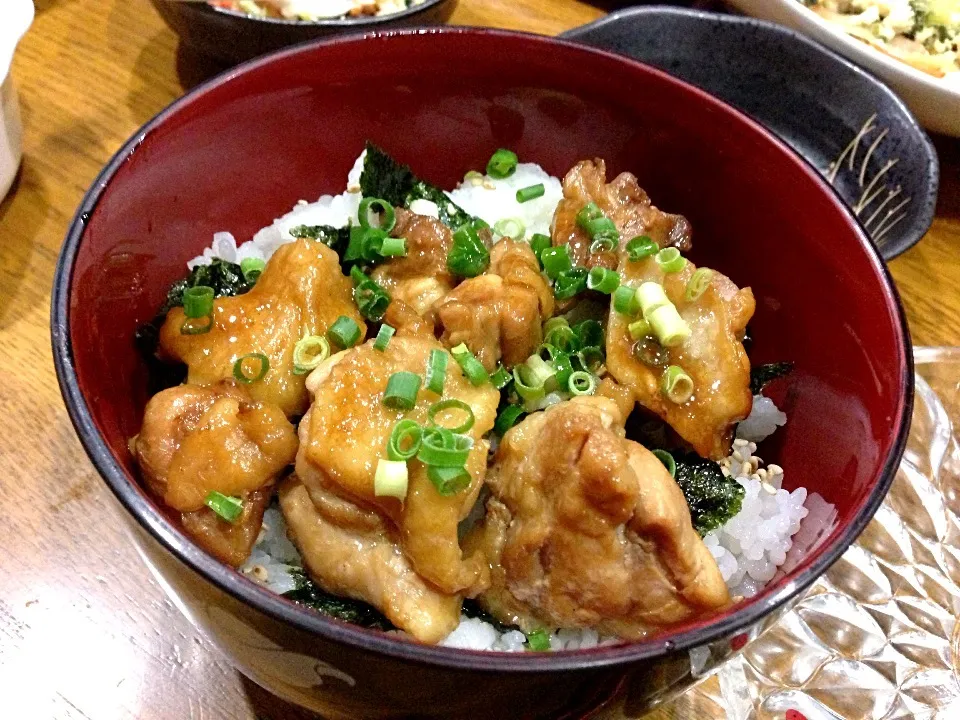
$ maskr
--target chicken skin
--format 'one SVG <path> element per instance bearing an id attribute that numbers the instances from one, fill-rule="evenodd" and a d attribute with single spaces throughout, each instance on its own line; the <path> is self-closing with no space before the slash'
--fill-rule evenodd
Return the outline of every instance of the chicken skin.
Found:
<path id="1" fill-rule="evenodd" d="M 488 273 L 464 281 L 435 307 L 443 331 L 441 341 L 450 349 L 464 342 L 488 371 L 493 371 L 500 360 L 508 367 L 524 362 L 542 343 L 542 322 L 554 313 L 553 293 L 540 271 L 538 260 L 527 242 L 505 238 L 493 245 Z"/>
<path id="2" fill-rule="evenodd" d="M 640 445 L 624 438 L 623 419 L 614 401 L 600 397 L 580 397 L 533 414 L 505 434 L 487 478 L 492 493 L 483 523 L 467 537 L 466 546 L 485 551 L 491 566 L 491 588 L 479 597 L 481 604 L 501 621 L 518 624 L 526 632 L 537 628 L 593 628 L 602 633 L 634 640 L 696 615 L 721 608 L 729 602 L 728 591 L 713 558 L 691 524 L 689 511 L 681 490 L 660 461 Z"/>
<path id="3" fill-rule="evenodd" d="M 213 324 L 209 332 L 201 334 L 183 334 L 180 329 L 186 318 L 182 307 L 171 310 L 160 332 L 160 351 L 169 360 L 185 362 L 189 367 L 187 382 L 196 385 L 208 385 L 234 377 L 234 364 L 240 358 L 251 353 L 261 353 L 267 357 L 269 365 L 263 378 L 247 386 L 253 399 L 277 405 L 289 416 L 299 415 L 306 411 L 308 401 L 304 376 L 295 374 L 293 358 L 294 347 L 299 340 L 309 335 L 323 335 L 339 316 L 346 316 L 354 320 L 365 334 L 366 325 L 352 299 L 353 283 L 342 274 L 336 252 L 319 242 L 303 239 L 280 247 L 267 264 L 253 289 L 243 295 L 217 299 L 214 303 Z"/>
<path id="4" fill-rule="evenodd" d="M 396 223 L 390 235 L 406 240 L 407 252 L 406 256 L 391 258 L 380 264 L 373 270 L 371 277 L 389 293 L 394 304 L 408 307 L 432 326 L 434 320 L 433 311 L 434 304 L 451 291 L 457 282 L 447 267 L 447 257 L 453 244 L 452 232 L 447 226 L 432 217 L 416 214 L 402 208 L 395 208 Z"/>
<path id="5" fill-rule="evenodd" d="M 183 385 L 157 393 L 147 404 L 141 433 L 133 442 L 134 454 L 152 491 L 170 507 L 182 513 L 184 527 L 204 548 L 233 565 L 242 564 L 256 538 L 270 493 L 266 490 L 295 458 L 297 447 L 296 431 L 279 408 L 252 400 L 245 389 L 226 381 L 209 387 Z M 204 505 L 205 498 L 213 491 L 240 498 L 245 508 L 234 524 L 223 521 Z"/>
<path id="6" fill-rule="evenodd" d="M 629 240 L 642 235 L 650 236 L 660 247 L 674 246 L 681 250 L 688 250 L 691 245 L 691 227 L 683 216 L 665 213 L 653 206 L 648 195 L 639 185 L 636 177 L 629 173 L 622 173 L 609 183 L 606 182 L 606 167 L 603 159 L 581 161 L 569 171 L 563 181 L 563 197 L 555 211 L 552 230 L 553 246 L 566 245 L 574 265 L 589 267 L 602 266 L 613 270 L 617 266 L 619 248 L 597 253 L 590 253 L 592 240 L 586 231 L 577 224 L 576 216 L 590 202 L 596 203 L 606 216 L 612 220 L 620 235 L 621 249 Z"/>
<path id="7" fill-rule="evenodd" d="M 300 426 L 301 448 L 296 465 L 297 473 L 317 504 L 332 494 L 365 510 L 375 511 L 390 525 L 403 552 L 417 573 L 436 589 L 448 594 L 475 592 L 489 582 L 485 563 L 480 555 L 462 556 L 456 527 L 474 505 L 485 475 L 488 442 L 482 438 L 493 426 L 500 394 L 489 384 L 474 388 L 455 361 L 449 358 L 442 397 L 421 388 L 415 407 L 405 412 L 384 406 L 383 396 L 389 377 L 397 371 L 424 373 L 432 350 L 443 348 L 435 339 L 395 336 L 384 352 L 376 351 L 371 342 L 331 357 L 310 375 L 307 386 L 315 402 Z M 441 496 L 427 476 L 427 468 L 417 459 L 409 460 L 409 485 L 405 500 L 374 495 L 374 478 L 378 461 L 386 456 L 386 449 L 394 424 L 405 418 L 429 427 L 428 410 L 441 399 L 457 399 L 469 405 L 476 421 L 467 433 L 474 441 L 465 466 L 472 479 L 467 488 L 453 495 Z M 326 586 L 326 576 L 321 568 L 312 567 L 319 584 Z M 458 414 L 449 424 L 461 424 L 463 417 Z M 377 597 L 368 597 L 366 601 L 377 604 Z M 447 424 L 444 415 L 436 419 Z"/>
<path id="8" fill-rule="evenodd" d="M 279 492 L 280 503 L 292 540 L 300 551 L 309 572 L 329 592 L 367 602 L 378 608 L 395 625 L 424 643 L 437 643 L 454 630 L 459 622 L 461 597 L 436 590 L 414 570 L 401 548 L 396 530 L 376 510 L 365 510 L 321 488 L 308 489 L 295 474 L 281 484 Z"/>
<path id="9" fill-rule="evenodd" d="M 675 348 L 662 347 L 651 339 L 635 342 L 627 329 L 634 318 L 616 312 L 611 306 L 606 341 L 608 371 L 620 383 L 630 389 L 638 403 L 663 419 L 701 456 L 718 460 L 729 455 L 735 424 L 749 416 L 752 406 L 750 386 L 750 362 L 742 343 L 745 330 L 756 306 L 750 288 L 741 289 L 719 272 L 712 272 L 707 289 L 695 300 L 686 300 L 686 287 L 696 268 L 689 260 L 680 272 L 664 274 L 653 258 L 632 263 L 625 255 L 619 268 L 622 283 L 636 288 L 646 281 L 662 284 L 667 295 L 691 330 L 691 336 Z M 680 404 L 670 401 L 660 389 L 662 373 L 670 365 L 680 366 L 693 380 L 694 392 L 690 399 Z"/>

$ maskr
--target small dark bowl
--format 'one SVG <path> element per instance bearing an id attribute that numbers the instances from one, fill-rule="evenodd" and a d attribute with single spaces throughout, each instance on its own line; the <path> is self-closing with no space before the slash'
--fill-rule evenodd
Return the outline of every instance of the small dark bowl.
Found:
<path id="1" fill-rule="evenodd" d="M 183 43 L 195 51 L 229 64 L 240 63 L 295 44 L 346 33 L 374 31 L 444 23 L 451 16 L 457 0 L 428 0 L 397 13 L 376 17 L 362 17 L 337 20 L 324 20 L 312 22 L 271 18 L 259 18 L 197 2 L 180 2 L 168 0 L 150 0 L 169 27 L 179 35 Z"/>
<path id="2" fill-rule="evenodd" d="M 55 360 L 65 402 L 85 449 L 122 505 L 140 550 L 180 608 L 210 635 L 244 673 L 276 694 L 331 718 L 573 718 L 609 701 L 636 715 L 650 704 L 686 688 L 767 625 L 838 558 L 869 521 L 890 485 L 904 448 L 912 403 L 912 364 L 902 309 L 884 264 L 843 202 L 811 167 L 779 140 L 737 111 L 673 77 L 623 57 L 541 37 L 469 28 L 376 35 L 299 47 L 253 63 L 193 91 L 150 122 L 119 151 L 90 189 L 66 238 L 55 279 L 52 327 Z M 803 485 L 837 505 L 839 525 L 802 563 L 759 595 L 714 617 L 693 621 L 641 642 L 574 652 L 506 655 L 431 647 L 333 621 L 270 593 L 199 550 L 144 490 L 125 443 L 139 428 L 148 382 L 132 340 L 136 325 L 151 318 L 171 283 L 218 229 L 247 238 L 302 198 L 342 191 L 345 175 L 368 137 L 439 185 L 451 187 L 467 169 L 482 167 L 495 147 L 508 147 L 559 175 L 581 158 L 605 157 L 612 171 L 633 170 L 660 207 L 686 214 L 695 229 L 694 261 L 721 269 L 757 295 L 752 358 L 759 363 L 790 358 L 797 366 L 780 397 L 790 422 L 765 448 L 765 457 L 785 467 L 788 486 Z"/>
<path id="3" fill-rule="evenodd" d="M 620 53 L 655 66 L 718 97 L 745 112 L 779 136 L 824 174 L 859 216 L 884 258 L 890 260 L 916 244 L 928 230 L 934 217 L 939 183 L 939 164 L 933 145 L 910 111 L 890 88 L 846 59 L 797 32 L 769 22 L 741 16 L 670 7 L 642 7 L 622 10 L 564 34 L 569 39 Z M 852 165 L 845 162 L 835 174 L 831 167 L 860 133 Z"/>

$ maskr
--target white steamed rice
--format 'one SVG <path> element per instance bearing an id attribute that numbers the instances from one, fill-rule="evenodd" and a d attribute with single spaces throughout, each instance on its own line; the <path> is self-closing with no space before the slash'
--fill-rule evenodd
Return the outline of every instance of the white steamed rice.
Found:
<path id="1" fill-rule="evenodd" d="M 811 508 L 817 527 L 804 526 L 801 535 L 807 550 L 823 537 L 837 516 L 832 505 L 801 487 L 791 492 L 782 488 L 783 469 L 775 465 L 765 466 L 756 453 L 756 445 L 785 423 L 786 417 L 769 398 L 757 395 L 750 416 L 740 424 L 732 454 L 720 464 L 746 490 L 741 511 L 721 528 L 706 535 L 704 541 L 716 561 L 733 597 L 751 597 L 759 592 L 787 562 L 795 535 Z M 527 238 L 534 233 L 549 234 L 553 212 L 562 195 L 561 182 L 535 164 L 521 163 L 511 177 L 501 180 L 473 174 L 447 195 L 459 206 L 493 226 L 500 220 L 515 219 L 523 223 Z M 360 156 L 347 177 L 347 191 L 337 196 L 326 195 L 311 203 L 301 200 L 293 210 L 257 233 L 251 241 L 238 245 L 231 233 L 216 233 L 211 247 L 188 263 L 190 269 L 218 257 L 235 263 L 252 256 L 267 261 L 278 247 L 293 240 L 289 230 L 299 225 L 329 225 L 339 227 L 356 220 L 360 201 L 359 182 L 364 156 Z M 279 594 L 294 588 L 291 572 L 302 567 L 302 561 L 286 533 L 286 525 L 277 506 L 266 510 L 262 532 L 242 572 Z M 502 633 L 486 621 L 462 616 L 460 626 L 440 643 L 444 646 L 510 652 L 525 650 L 525 635 L 515 630 Z M 551 650 L 587 648 L 618 641 L 613 638 L 602 638 L 593 629 L 561 629 L 551 635 Z M 545 196 L 526 203 L 516 202 L 516 189 L 543 182 Z M 436 215 L 436 206 L 431 203 L 419 203 L 410 209 L 421 214 Z"/>

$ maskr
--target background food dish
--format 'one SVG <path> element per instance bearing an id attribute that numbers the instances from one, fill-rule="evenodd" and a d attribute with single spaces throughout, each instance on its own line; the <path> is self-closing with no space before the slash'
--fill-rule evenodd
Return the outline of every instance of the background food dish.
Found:
<path id="1" fill-rule="evenodd" d="M 17 44 L 32 22 L 34 9 L 30 0 L 13 0 L 0 8 L 0 201 L 5 196 L 15 176 L 20 163 L 22 151 L 21 140 L 22 131 L 18 101 L 14 87 L 9 75 L 10 66 Z"/>
<path id="2" fill-rule="evenodd" d="M 892 86 L 910 107 L 924 126 L 932 130 L 960 137 L 960 84 L 933 77 L 877 50 L 838 29 L 796 0 L 730 0 L 732 5 L 753 16 L 787 25 L 806 34 L 875 73 Z"/>
<path id="3" fill-rule="evenodd" d="M 865 524 L 888 484 L 905 437 L 911 378 L 902 313 L 881 262 L 835 196 L 790 151 L 736 112 L 661 74 L 617 57 L 536 38 L 477 31 L 440 31 L 429 36 L 404 34 L 301 48 L 248 67 L 195 93 L 160 116 L 116 156 L 81 208 L 62 257 L 54 314 L 55 353 L 69 408 L 91 455 L 128 511 L 143 551 L 186 606 L 242 666 L 278 693 L 318 709 L 353 708 L 392 697 L 398 714 L 409 701 L 423 708 L 425 697 L 397 696 L 397 687 L 434 693 L 426 706 L 437 715 L 480 702 L 490 716 L 512 717 L 534 699 L 539 713 L 592 704 L 621 685 L 623 667 L 635 662 L 636 682 L 622 687 L 639 709 L 671 683 L 676 690 L 691 680 L 687 647 L 712 641 L 708 664 L 730 653 L 729 636 L 761 620 L 818 574 Z M 104 374 L 143 379 L 143 370 L 123 338 L 157 306 L 166 286 L 216 229 L 228 227 L 245 237 L 300 196 L 334 188 L 366 136 L 382 137 L 408 163 L 421 154 L 436 160 L 434 183 L 452 183 L 464 163 L 479 165 L 493 146 L 510 145 L 556 172 L 577 157 L 604 153 L 617 168 L 633 167 L 663 206 L 693 208 L 690 220 L 704 239 L 697 260 L 723 268 L 732 257 L 757 283 L 756 359 L 792 356 L 801 370 L 803 391 L 786 399 L 794 427 L 774 451 L 783 467 L 798 466 L 839 504 L 840 526 L 816 556 L 741 610 L 713 625 L 688 627 L 669 640 L 539 659 L 530 673 L 512 674 L 517 663 L 389 641 L 326 622 L 271 598 L 191 547 L 133 483 L 126 443 L 144 396 L 132 397 Z M 296 669 L 319 661 L 331 681 L 305 688 Z M 222 193 L 221 174 L 249 178 L 244 195 Z M 358 68 L 375 69 L 384 91 L 370 96 L 368 79 Z M 496 691 L 478 692 L 477 678 L 496 678 Z M 308 90 L 291 101 L 290 82 Z M 815 275 L 820 292 L 810 295 L 808 280 Z M 776 257 L 767 252 L 772 237 L 778 242 Z M 372 112 L 386 102 L 395 112 Z M 317 124 L 301 123 L 305 109 Z M 623 96 L 627 83 L 639 91 Z M 829 248 L 815 241 L 830 236 Z"/>
<path id="4" fill-rule="evenodd" d="M 617 11 L 595 22 L 564 33 L 564 37 L 629 56 L 658 67 L 709 92 L 751 115 L 787 142 L 824 175 L 860 217 L 884 258 L 889 260 L 918 242 L 928 229 L 934 213 L 939 185 L 939 165 L 934 148 L 909 111 L 888 87 L 847 61 L 790 29 L 746 17 L 679 8 L 641 7 Z M 846 161 L 840 168 L 837 161 L 847 150 Z M 849 144 L 858 137 L 855 150 Z"/>
<path id="5" fill-rule="evenodd" d="M 388 15 L 306 22 L 272 18 L 259 18 L 208 5 L 204 2 L 182 2 L 167 0 L 150 0 L 169 27 L 179 34 L 182 42 L 196 52 L 231 64 L 257 57 L 278 49 L 313 39 L 340 34 L 419 25 L 427 25 L 445 22 L 453 10 L 457 0 L 425 0 L 402 11 Z"/>

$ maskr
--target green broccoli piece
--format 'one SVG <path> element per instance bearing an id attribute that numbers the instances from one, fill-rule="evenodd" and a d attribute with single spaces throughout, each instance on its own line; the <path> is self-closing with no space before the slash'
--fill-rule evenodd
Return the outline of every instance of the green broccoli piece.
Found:
<path id="1" fill-rule="evenodd" d="M 396 206 L 409 208 L 412 202 L 419 199 L 431 201 L 438 206 L 440 221 L 452 228 L 457 228 L 474 219 L 471 215 L 451 201 L 442 190 L 417 178 L 408 166 L 400 164 L 375 145 L 369 142 L 366 145 L 366 155 L 360 180 L 361 192 L 364 197 L 379 197 Z"/>
<path id="2" fill-rule="evenodd" d="M 718 463 L 701 457 L 692 452 L 672 451 L 676 465 L 675 478 L 683 493 L 689 507 L 694 527 L 701 537 L 713 530 L 718 528 L 740 511 L 744 494 L 744 488 L 732 478 L 725 476 Z"/>
<path id="3" fill-rule="evenodd" d="M 767 384 L 792 372 L 794 365 L 790 362 L 779 362 L 760 365 L 752 368 L 750 375 L 750 387 L 752 394 L 756 395 L 760 393 Z"/>
<path id="4" fill-rule="evenodd" d="M 373 607 L 360 601 L 336 596 L 326 592 L 310 579 L 305 570 L 295 570 L 291 574 L 295 584 L 295 588 L 282 594 L 286 598 L 303 605 L 308 606 L 326 616 L 364 627 L 390 631 L 395 628 L 386 617 Z"/>

